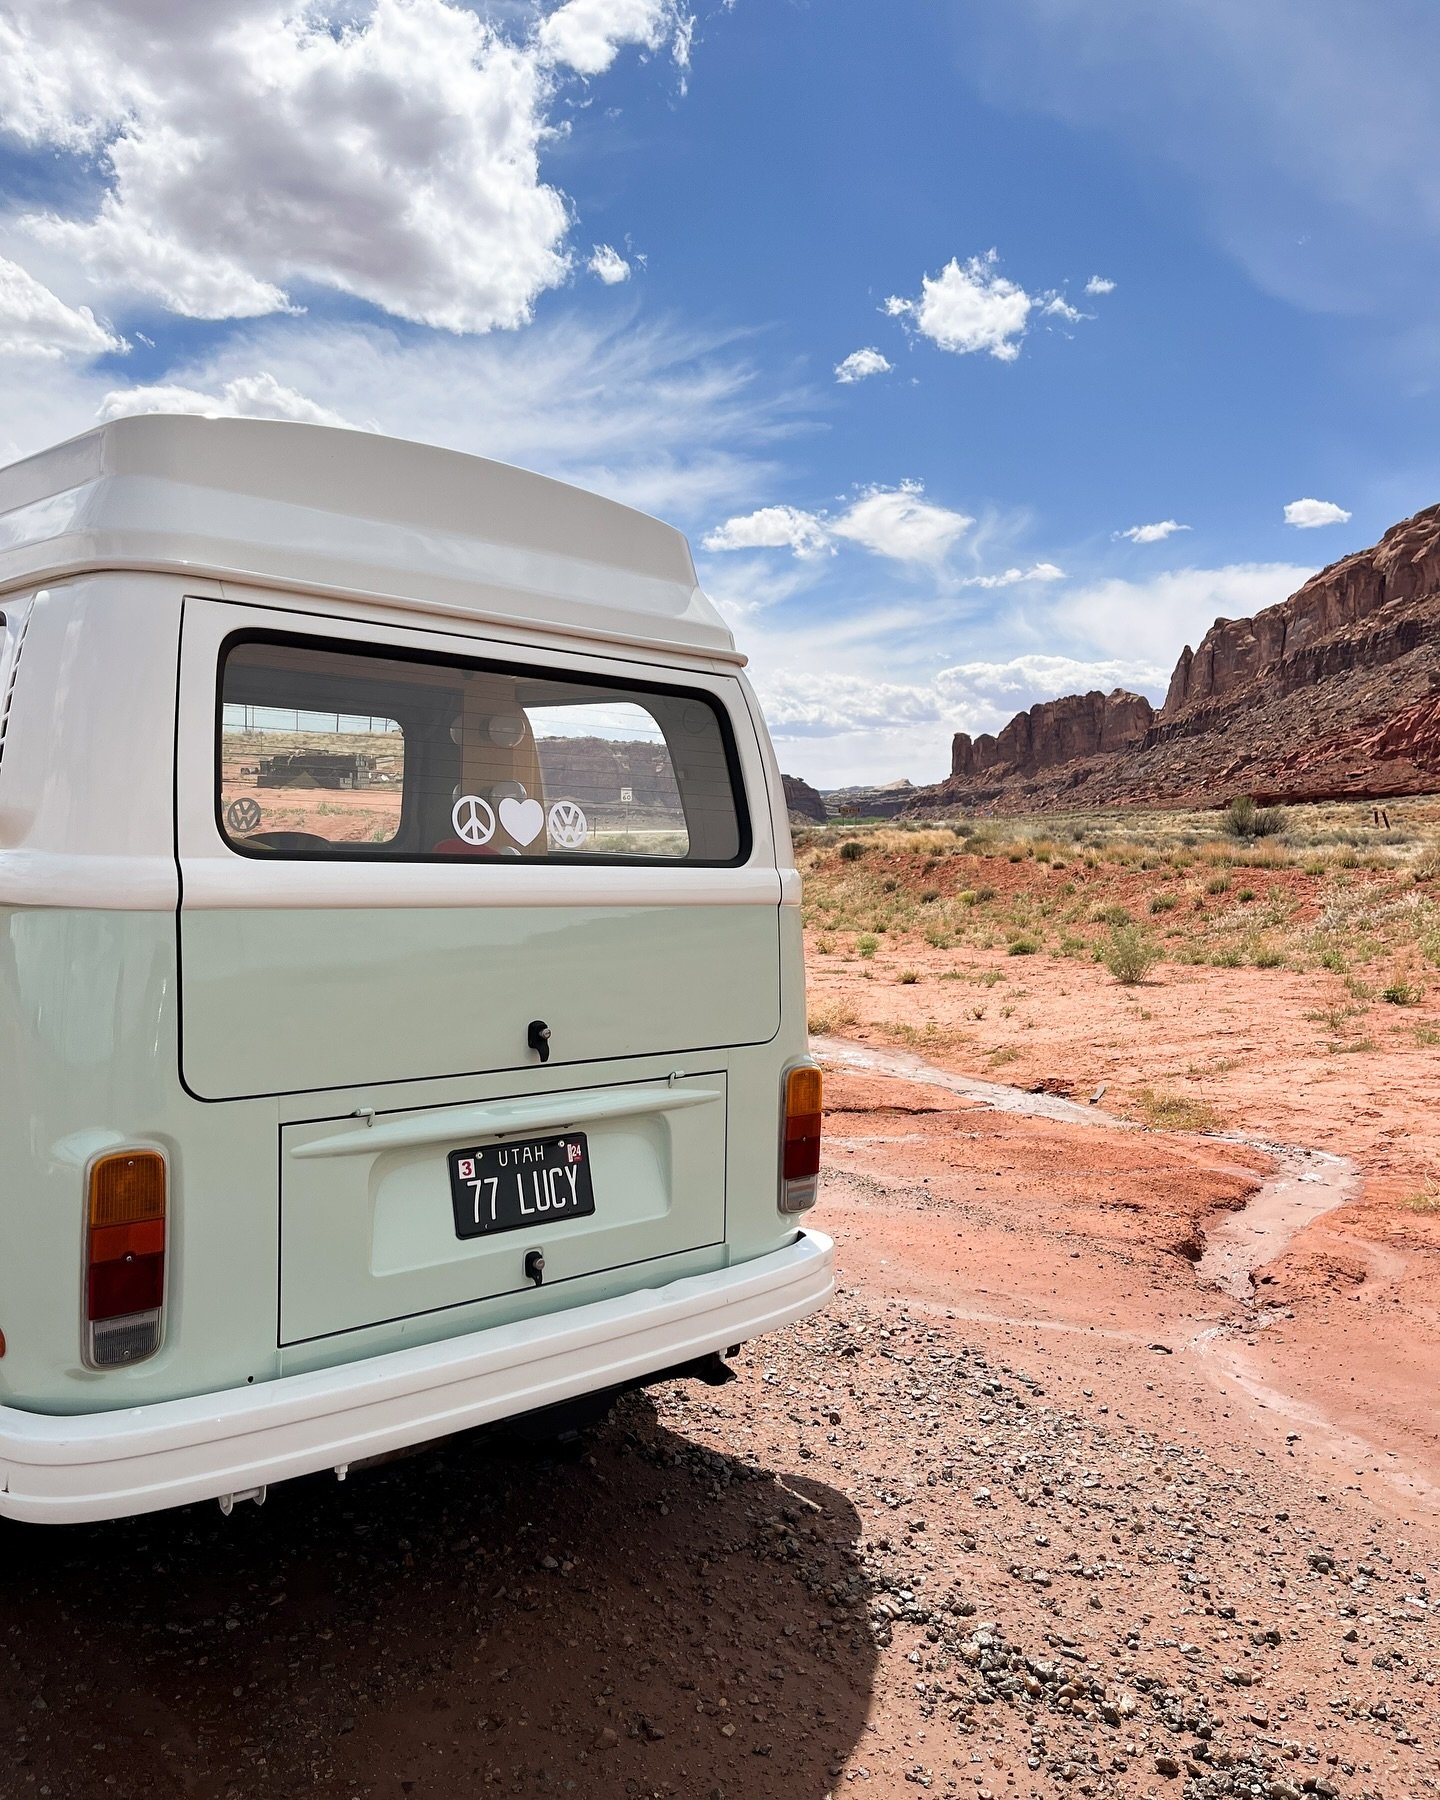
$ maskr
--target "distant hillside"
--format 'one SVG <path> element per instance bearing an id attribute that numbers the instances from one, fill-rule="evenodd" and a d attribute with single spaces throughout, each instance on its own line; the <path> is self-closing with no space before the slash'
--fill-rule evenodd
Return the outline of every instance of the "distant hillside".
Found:
<path id="1" fill-rule="evenodd" d="M 950 778 L 913 794 L 910 814 L 977 806 L 1009 811 L 1131 803 L 1220 802 L 1243 792 L 1267 799 L 1377 798 L 1440 789 L 1440 505 L 1392 527 L 1372 549 L 1346 557 L 1317 574 L 1287 600 L 1244 620 L 1217 620 L 1195 650 L 1185 645 L 1158 714 L 1143 697 L 1117 690 L 1039 703 L 993 736 L 955 735 Z"/>

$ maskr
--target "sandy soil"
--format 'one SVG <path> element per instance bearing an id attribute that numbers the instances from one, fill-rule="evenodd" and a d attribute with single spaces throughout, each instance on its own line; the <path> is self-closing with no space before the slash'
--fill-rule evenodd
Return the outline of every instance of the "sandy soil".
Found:
<path id="1" fill-rule="evenodd" d="M 1256 1269 L 1256 1296 L 1265 1303 L 1265 1329 L 1231 1358 L 1236 1374 L 1257 1385 L 1277 1386 L 1343 1430 L 1380 1441 L 1387 1461 L 1408 1461 L 1440 1478 L 1440 1211 L 1415 1211 L 1407 1202 L 1435 1188 L 1440 1166 L 1440 1053 L 1419 1043 L 1417 1028 L 1440 1025 L 1440 1006 L 1432 995 L 1420 1007 L 1373 1007 L 1360 1050 L 1339 1049 L 1322 1016 L 1345 995 L 1339 978 L 1322 972 L 1165 966 L 1141 987 L 1122 988 L 1099 965 L 986 953 L 935 952 L 912 943 L 867 961 L 812 957 L 812 1006 L 840 1005 L 858 1021 L 846 1033 L 862 1046 L 910 1041 L 927 1061 L 1024 1088 L 1042 1085 L 1137 1122 L 1168 1101 L 1209 1114 L 1212 1130 L 1327 1151 L 1353 1161 L 1360 1177 L 1353 1198 L 1308 1226 Z M 1191 1196 L 1179 1167 L 1169 1197 L 1178 1218 L 1190 1218 Z M 1144 1136 L 1131 1132 L 1109 1146 L 1121 1161 Z M 1169 1226 L 1137 1219 L 1137 1236 L 1171 1235 Z M 919 973 L 915 983 L 900 983 L 901 968 Z"/>
<path id="2" fill-rule="evenodd" d="M 0 1529 L 0 1795 L 383 1799 L 505 1794 L 772 1800 L 932 1792 L 969 1797 L 1323 1795 L 1392 1800 L 1440 1794 L 1440 1458 L 1435 1439 L 1437 1220 L 1400 1204 L 1435 1166 L 1434 1067 L 1399 1041 L 1363 1056 L 1317 1052 L 1301 1019 L 1320 978 L 1275 971 L 1182 971 L 1129 993 L 1089 966 L 975 956 L 1007 978 L 991 987 L 818 958 L 815 1000 L 843 999 L 857 1017 L 830 1061 L 825 1180 L 817 1223 L 837 1236 L 841 1294 L 827 1313 L 741 1351 L 730 1386 L 673 1385 L 623 1399 L 611 1420 L 562 1453 L 489 1438 L 461 1440 L 378 1470 L 289 1484 L 225 1521 L 213 1506 L 98 1529 Z M 1139 1126 L 1144 1088 L 1202 1099 L 1240 1140 Z M 1225 1287 L 1209 1277 L 1216 1243 L 1232 1244 Z M 897 1022 L 921 1041 L 895 1053 Z"/>

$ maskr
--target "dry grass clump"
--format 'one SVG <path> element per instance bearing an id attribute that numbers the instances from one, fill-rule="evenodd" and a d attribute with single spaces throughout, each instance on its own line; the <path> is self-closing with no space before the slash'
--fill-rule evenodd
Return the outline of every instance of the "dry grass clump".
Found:
<path id="1" fill-rule="evenodd" d="M 1221 1116 L 1212 1105 L 1194 1096 L 1174 1091 L 1153 1089 L 1147 1086 L 1139 1089 L 1135 1096 L 1135 1102 L 1147 1126 L 1153 1129 L 1185 1131 L 1212 1131 L 1220 1129 L 1223 1122 Z"/>
<path id="2" fill-rule="evenodd" d="M 840 1001 L 829 1001 L 810 1006 L 807 1024 L 809 1032 L 818 1035 L 833 1035 L 854 1027 L 859 1021 L 859 1014 L 851 1003 Z"/>
<path id="3" fill-rule="evenodd" d="M 1440 1215 L 1440 1184 L 1432 1178 L 1427 1178 L 1420 1190 L 1404 1199 L 1401 1203 L 1406 1209 L 1419 1214 L 1428 1215 Z"/>

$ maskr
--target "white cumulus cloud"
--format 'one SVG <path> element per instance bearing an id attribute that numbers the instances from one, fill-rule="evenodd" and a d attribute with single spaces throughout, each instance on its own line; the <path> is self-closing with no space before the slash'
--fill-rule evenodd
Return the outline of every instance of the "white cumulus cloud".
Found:
<path id="1" fill-rule="evenodd" d="M 67 356 L 86 358 L 126 349 L 123 342 L 97 321 L 89 307 L 70 307 L 18 264 L 0 256 L 0 356 L 55 360 Z"/>
<path id="2" fill-rule="evenodd" d="M 1332 524 L 1348 522 L 1352 516 L 1351 512 L 1330 501 L 1324 501 L 1313 498 L 1302 498 L 1285 505 L 1284 518 L 1286 524 L 1303 529 L 1317 528 Z"/>
<path id="3" fill-rule="evenodd" d="M 843 384 L 851 384 L 891 370 L 893 365 L 877 348 L 865 347 L 851 353 L 835 366 L 834 373 L 837 381 Z"/>
<path id="4" fill-rule="evenodd" d="M 953 257 L 936 277 L 923 276 L 919 299 L 890 296 L 883 309 L 892 316 L 907 318 L 919 332 L 945 350 L 961 354 L 985 352 L 1002 361 L 1016 360 L 1035 298 L 998 271 L 998 253 L 993 249 L 983 256 L 972 257 L 963 264 Z"/>
<path id="5" fill-rule="evenodd" d="M 1113 534 L 1118 538 L 1127 539 L 1137 544 L 1149 544 L 1163 541 L 1177 532 L 1189 531 L 1191 527 L 1171 519 L 1133 526 Z"/>
<path id="6" fill-rule="evenodd" d="M 178 384 L 160 384 L 110 391 L 102 400 L 97 415 L 103 420 L 149 413 L 179 413 L 218 417 L 239 417 L 287 420 L 296 422 L 355 428 L 351 420 L 277 381 L 272 374 L 262 373 L 227 380 L 213 394 Z"/>
<path id="7" fill-rule="evenodd" d="M 749 514 L 730 518 L 703 538 L 704 549 L 717 552 L 764 548 L 789 548 L 802 557 L 820 554 L 829 548 L 830 536 L 828 528 L 818 515 L 785 505 L 762 507 Z"/>
<path id="8" fill-rule="evenodd" d="M 1117 285 L 1115 281 L 1096 274 L 1086 282 L 1085 293 L 1091 296 L 1104 296 L 1114 292 Z"/>
<path id="9" fill-rule="evenodd" d="M 594 274 L 606 285 L 616 285 L 628 280 L 632 272 L 630 264 L 610 244 L 595 245 L 587 264 L 589 271 Z"/>
<path id="10" fill-rule="evenodd" d="M 602 74 L 625 44 L 655 47 L 681 23 L 674 0 L 569 0 L 527 30 L 531 14 L 505 7 L 499 24 L 462 0 L 209 0 L 8 0 L 0 14 L 0 119 L 28 146 L 89 154 L 99 182 L 93 203 L 33 212 L 17 228 L 43 242 L 50 265 L 67 264 L 106 295 L 145 298 L 186 317 L 233 320 L 297 310 L 307 287 L 342 291 L 407 320 L 459 334 L 527 324 L 538 296 L 568 278 L 571 213 L 565 196 L 539 174 L 556 95 L 571 73 Z"/>
<path id="11" fill-rule="evenodd" d="M 636 45 L 653 50 L 672 35 L 676 37 L 677 61 L 688 60 L 691 27 L 688 20 L 681 20 L 673 0 L 569 0 L 541 22 L 536 38 L 545 59 L 566 65 L 581 75 L 592 76 L 607 71 L 623 45 Z"/>

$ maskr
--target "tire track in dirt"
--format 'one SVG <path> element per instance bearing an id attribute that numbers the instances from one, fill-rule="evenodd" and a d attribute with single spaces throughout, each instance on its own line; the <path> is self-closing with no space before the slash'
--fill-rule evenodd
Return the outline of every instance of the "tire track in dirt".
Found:
<path id="1" fill-rule="evenodd" d="M 1341 1455 L 1372 1465 L 1407 1498 L 1440 1511 L 1440 1489 L 1421 1470 L 1403 1464 L 1396 1451 L 1347 1428 L 1317 1405 L 1277 1383 L 1273 1372 L 1262 1375 L 1246 1351 L 1260 1331 L 1288 1316 L 1284 1310 L 1265 1306 L 1256 1290 L 1255 1273 L 1280 1258 L 1300 1232 L 1359 1196 L 1363 1175 L 1350 1159 L 1330 1152 L 1238 1132 L 1189 1134 L 1166 1134 L 1234 1144 L 1263 1153 L 1275 1169 L 1241 1208 L 1210 1219 L 1203 1228 L 1204 1248 L 1194 1267 L 1198 1282 L 1237 1303 L 1244 1312 L 1228 1320 L 1199 1319 L 1177 1348 L 1203 1364 L 1212 1380 L 1233 1382 L 1253 1410 L 1276 1414 Z M 1086 1106 L 1049 1093 L 1035 1093 L 948 1070 L 913 1053 L 858 1044 L 818 1035 L 810 1040 L 813 1053 L 829 1066 L 856 1073 L 940 1088 L 976 1105 L 1007 1113 L 1124 1132 L 1144 1129 L 1091 1104 Z M 959 1308 L 960 1315 L 975 1321 L 1064 1330 L 1069 1322 Z M 1393 1251 L 1377 1251 L 1393 1281 L 1406 1260 Z"/>

